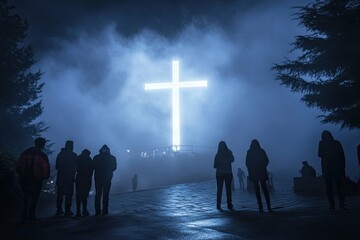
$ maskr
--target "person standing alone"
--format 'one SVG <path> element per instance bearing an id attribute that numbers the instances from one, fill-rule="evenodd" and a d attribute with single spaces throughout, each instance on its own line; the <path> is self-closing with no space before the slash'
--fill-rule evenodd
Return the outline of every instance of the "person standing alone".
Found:
<path id="1" fill-rule="evenodd" d="M 217 191 L 217 209 L 221 210 L 222 189 L 225 181 L 225 187 L 227 199 L 227 205 L 228 209 L 233 210 L 232 197 L 231 186 L 233 178 L 232 169 L 231 163 L 234 162 L 234 157 L 231 150 L 229 149 L 224 141 L 220 141 L 218 145 L 218 149 L 215 157 L 213 167 L 216 168 Z"/>
<path id="2" fill-rule="evenodd" d="M 116 158 L 110 154 L 110 150 L 107 145 L 103 145 L 101 149 L 99 150 L 99 154 L 94 157 L 93 162 L 94 166 L 95 192 L 96 190 L 95 197 L 95 211 L 96 211 L 95 215 L 98 216 L 101 214 L 101 206 L 100 202 L 102 197 L 103 199 L 102 215 L 107 215 L 108 213 L 109 195 L 113 173 L 116 170 L 117 166 Z"/>

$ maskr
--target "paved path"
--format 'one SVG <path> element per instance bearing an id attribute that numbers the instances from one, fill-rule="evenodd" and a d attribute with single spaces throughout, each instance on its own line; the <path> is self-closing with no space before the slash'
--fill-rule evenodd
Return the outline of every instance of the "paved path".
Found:
<path id="1" fill-rule="evenodd" d="M 285 186 L 271 193 L 272 204 L 275 211 L 271 213 L 258 213 L 254 194 L 237 188 L 233 194 L 234 211 L 226 210 L 226 202 L 222 203 L 224 210 L 220 211 L 215 208 L 215 181 L 183 184 L 156 189 L 110 195 L 110 212 L 108 216 L 94 217 L 54 217 L 54 204 L 41 207 L 38 216 L 42 219 L 38 222 L 26 224 L 15 224 L 6 230 L 7 239 L 108 239 L 247 239 L 360 239 L 360 195 L 347 198 L 348 210 L 331 211 L 327 209 L 327 199 L 323 196 L 300 196 L 293 193 L 290 186 Z M 89 197 L 89 209 L 93 212 L 93 198 Z"/>

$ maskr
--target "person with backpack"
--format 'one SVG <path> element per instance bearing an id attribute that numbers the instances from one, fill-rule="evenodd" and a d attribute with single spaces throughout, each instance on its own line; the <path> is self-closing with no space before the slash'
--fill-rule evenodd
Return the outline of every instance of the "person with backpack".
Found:
<path id="1" fill-rule="evenodd" d="M 40 137 L 35 139 L 35 146 L 30 148 L 26 150 L 22 153 L 17 161 L 16 168 L 16 172 L 18 173 L 21 187 L 24 195 L 24 203 L 22 215 L 22 219 L 26 221 L 37 221 L 36 213 L 36 209 L 38 200 L 41 192 L 43 181 L 44 179 L 48 179 L 50 175 L 50 169 L 48 157 L 42 150 L 45 146 L 46 140 Z"/>
<path id="2" fill-rule="evenodd" d="M 102 209 L 102 215 L 107 215 L 108 213 L 109 195 L 113 173 L 116 170 L 117 166 L 116 158 L 110 154 L 110 150 L 107 145 L 103 145 L 99 151 L 99 154 L 93 158 L 94 169 L 95 189 L 96 190 L 95 197 L 95 211 L 96 211 L 95 215 L 98 216 L 101 214 L 101 209 L 100 202 L 102 197 L 103 208 Z"/>

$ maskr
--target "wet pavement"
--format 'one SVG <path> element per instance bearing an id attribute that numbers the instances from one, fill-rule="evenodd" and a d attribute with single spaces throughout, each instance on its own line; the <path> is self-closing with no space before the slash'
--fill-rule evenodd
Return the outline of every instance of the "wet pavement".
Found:
<path id="1" fill-rule="evenodd" d="M 278 187 L 270 194 L 274 212 L 270 213 L 266 211 L 262 213 L 258 212 L 255 195 L 245 190 L 236 189 L 233 193 L 234 211 L 226 209 L 225 191 L 223 195 L 223 211 L 216 210 L 216 181 L 205 182 L 175 185 L 162 188 L 115 194 L 110 195 L 110 207 L 108 216 L 93 216 L 93 197 L 89 197 L 89 209 L 92 215 L 88 217 L 55 217 L 55 203 L 41 206 L 38 213 L 39 221 L 34 223 L 13 224 L 5 230 L 6 239 L 143 239 L 306 239 L 360 239 L 360 195 L 348 196 L 346 202 L 349 210 L 329 211 L 327 200 L 324 195 L 310 196 L 296 195 L 292 190 L 290 185 Z"/>

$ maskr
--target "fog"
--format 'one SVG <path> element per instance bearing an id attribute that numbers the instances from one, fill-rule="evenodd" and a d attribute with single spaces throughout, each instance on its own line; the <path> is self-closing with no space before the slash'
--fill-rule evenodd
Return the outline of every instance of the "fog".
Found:
<path id="1" fill-rule="evenodd" d="M 12 1 L 19 13 L 27 16 L 30 23 L 29 40 L 34 46 L 37 63 L 33 70 L 40 68 L 44 72 L 42 79 L 45 85 L 42 95 L 44 110 L 41 119 L 50 127 L 44 136 L 53 142 L 55 152 L 51 157 L 52 161 L 68 139 L 74 140 L 75 152 L 80 153 L 85 147 L 91 151 L 91 156 L 96 155 L 103 144 L 107 144 L 118 161 L 118 169 L 113 180 L 124 189 L 130 185 L 132 174 L 139 173 L 139 189 L 175 183 L 211 179 L 215 173 L 212 165 L 218 142 L 224 139 L 236 157 L 232 168 L 235 174 L 237 167 L 245 168 L 245 155 L 252 139 L 257 138 L 271 160 L 268 169 L 274 173 L 274 178 L 298 176 L 302 161 L 306 160 L 320 173 L 320 161 L 316 154 L 322 130 L 330 130 L 336 139 L 342 142 L 346 156 L 346 173 L 353 178 L 360 174 L 356 156 L 356 147 L 360 142 L 359 130 L 340 130 L 340 126 L 322 125 L 317 117 L 323 113 L 316 109 L 309 109 L 300 101 L 301 95 L 292 93 L 275 80 L 275 73 L 269 69 L 275 64 L 296 56 L 296 52 L 289 53 L 294 36 L 305 33 L 295 19 L 293 5 L 305 5 L 308 1 L 273 1 L 271 5 L 265 1 L 226 1 L 222 4 L 210 1 L 202 9 L 201 4 L 184 4 L 183 11 L 189 10 L 193 15 L 182 20 L 170 15 L 173 7 L 162 2 L 162 7 L 171 11 L 153 20 L 142 19 L 137 15 L 126 14 L 124 7 L 116 14 L 116 3 L 104 4 L 95 11 L 95 3 L 76 2 L 73 7 L 68 2 L 54 1 L 53 16 L 49 16 L 49 26 L 36 13 L 50 10 L 31 8 L 25 3 Z M 195 146 L 195 152 L 202 151 L 197 156 L 191 155 L 190 160 L 173 159 L 164 161 L 157 159 L 142 159 L 138 157 L 140 152 L 166 148 L 172 143 L 171 90 L 144 91 L 144 83 L 171 81 L 171 62 L 174 58 L 180 60 L 180 81 L 208 79 L 208 88 L 180 89 L 181 144 Z M 149 11 L 160 8 L 159 4 L 151 7 Z M 133 28 L 120 20 L 134 24 Z"/>

